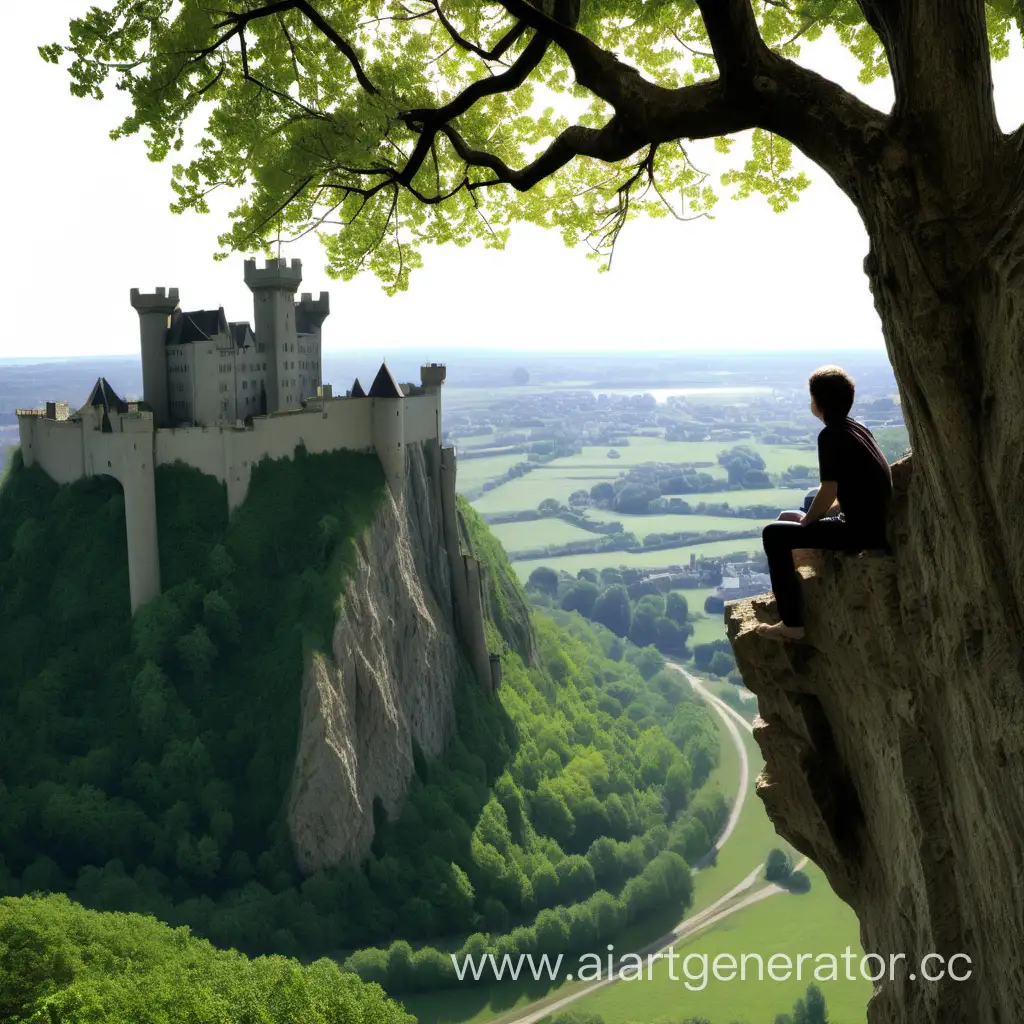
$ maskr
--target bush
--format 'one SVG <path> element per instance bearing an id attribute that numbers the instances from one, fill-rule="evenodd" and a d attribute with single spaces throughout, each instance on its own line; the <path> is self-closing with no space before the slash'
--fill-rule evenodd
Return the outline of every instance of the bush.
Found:
<path id="1" fill-rule="evenodd" d="M 609 586 L 597 599 L 592 609 L 591 618 L 605 627 L 618 636 L 625 638 L 629 636 L 632 622 L 632 611 L 626 587 L 620 583 Z"/>
<path id="2" fill-rule="evenodd" d="M 527 590 L 535 590 L 552 597 L 557 596 L 559 578 L 557 572 L 545 566 L 540 566 L 531 573 L 526 584 Z"/>
<path id="3" fill-rule="evenodd" d="M 780 849 L 774 848 L 769 853 L 765 862 L 765 877 L 769 882 L 784 883 L 790 876 L 792 872 L 792 864 L 790 856 Z"/>
<path id="4" fill-rule="evenodd" d="M 702 671 L 709 671 L 712 660 L 716 652 L 722 652 L 728 654 L 731 658 L 732 652 L 731 645 L 728 640 L 723 639 L 695 645 L 693 649 L 694 663 L 696 668 Z"/>
<path id="5" fill-rule="evenodd" d="M 811 890 L 811 880 L 809 876 L 801 870 L 793 870 L 785 880 L 785 887 L 791 892 L 795 894 L 803 894 Z"/>
<path id="6" fill-rule="evenodd" d="M 723 651 L 719 650 L 714 653 L 707 670 L 712 674 L 721 678 L 726 676 L 733 672 L 736 667 L 734 657 Z"/>

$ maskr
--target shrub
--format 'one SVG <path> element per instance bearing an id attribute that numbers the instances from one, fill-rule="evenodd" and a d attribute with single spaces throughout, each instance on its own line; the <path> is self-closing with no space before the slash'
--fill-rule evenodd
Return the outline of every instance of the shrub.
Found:
<path id="1" fill-rule="evenodd" d="M 792 873 L 792 862 L 788 854 L 774 847 L 769 853 L 765 862 L 765 877 L 768 881 L 781 883 L 786 881 Z"/>

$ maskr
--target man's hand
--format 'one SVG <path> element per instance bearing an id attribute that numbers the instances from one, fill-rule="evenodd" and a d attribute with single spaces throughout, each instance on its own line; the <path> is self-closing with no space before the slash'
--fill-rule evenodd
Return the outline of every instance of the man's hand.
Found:
<path id="1" fill-rule="evenodd" d="M 823 518 L 834 511 L 838 512 L 839 507 L 836 497 L 838 484 L 834 481 L 822 481 L 815 497 L 807 513 L 801 521 L 801 525 L 808 525 Z"/>

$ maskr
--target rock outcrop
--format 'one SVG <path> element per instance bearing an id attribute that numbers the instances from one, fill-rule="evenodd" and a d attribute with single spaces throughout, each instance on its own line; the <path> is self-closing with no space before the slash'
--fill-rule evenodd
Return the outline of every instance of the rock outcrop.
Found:
<path id="1" fill-rule="evenodd" d="M 733 602 L 725 607 L 728 630 L 745 683 L 758 696 L 760 717 L 754 732 L 767 762 L 757 789 L 779 833 L 823 868 L 833 888 L 859 915 L 864 951 L 884 956 L 905 954 L 909 964 L 877 982 L 867 1013 L 871 1024 L 1008 1024 L 1024 1019 L 1024 975 L 1019 966 L 1024 939 L 1024 701 L 1016 665 L 1024 638 L 999 630 L 997 613 L 941 586 L 923 527 L 910 513 L 908 495 L 914 494 L 910 457 L 893 466 L 892 556 L 820 554 L 800 559 L 809 644 L 781 645 L 755 635 L 754 625 L 777 618 L 771 596 Z M 950 965 L 956 975 L 970 974 L 969 980 L 923 981 L 919 961 L 928 953 L 969 956 Z M 944 965 L 930 961 L 932 974 Z"/>
<path id="2" fill-rule="evenodd" d="M 300 734 L 287 815 L 298 864 L 308 872 L 366 855 L 374 834 L 373 803 L 379 798 L 390 817 L 399 811 L 413 771 L 414 743 L 429 757 L 440 756 L 454 724 L 453 692 L 462 657 L 456 637 L 440 507 L 422 446 L 409 446 L 404 493 L 398 502 L 387 492 L 374 525 L 357 543 L 357 564 L 348 582 L 333 636 L 332 651 L 311 656 L 303 686 Z"/>

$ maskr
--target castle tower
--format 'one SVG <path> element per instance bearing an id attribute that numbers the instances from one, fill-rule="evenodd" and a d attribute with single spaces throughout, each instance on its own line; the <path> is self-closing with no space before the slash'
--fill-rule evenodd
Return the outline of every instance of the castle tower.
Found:
<path id="1" fill-rule="evenodd" d="M 140 316 L 141 352 L 143 378 L 143 399 L 152 410 L 155 427 L 167 427 L 170 423 L 170 416 L 166 343 L 166 339 L 170 316 L 179 303 L 179 292 L 177 288 L 157 288 L 155 293 L 143 294 L 136 288 L 130 291 L 131 303 Z"/>
<path id="2" fill-rule="evenodd" d="M 420 367 L 420 380 L 426 394 L 434 398 L 434 409 L 436 438 L 440 444 L 442 437 L 441 390 L 446 377 L 446 368 L 444 364 L 430 363 Z"/>
<path id="3" fill-rule="evenodd" d="M 245 282 L 254 295 L 254 330 L 258 352 L 265 352 L 267 365 L 266 377 L 267 411 L 272 412 L 298 406 L 298 386 L 291 383 L 298 380 L 296 342 L 296 329 L 294 296 L 301 283 L 301 264 L 300 260 L 268 259 L 263 269 L 258 269 L 255 259 L 245 260 L 244 274 Z"/>
<path id="4" fill-rule="evenodd" d="M 374 447 L 382 465 L 389 487 L 396 499 L 400 496 L 404 487 L 405 467 L 404 430 L 404 396 L 387 366 L 383 362 L 368 392 L 368 396 L 372 402 L 372 418 Z"/>
<path id="5" fill-rule="evenodd" d="M 330 313 L 329 300 L 329 292 L 320 292 L 318 299 L 314 300 L 311 293 L 302 293 L 300 300 L 295 307 L 297 330 L 301 333 L 311 334 L 313 340 L 312 351 L 307 354 L 316 362 L 316 370 L 312 384 L 312 394 L 322 383 L 322 344 L 321 331 L 323 322 Z"/>

